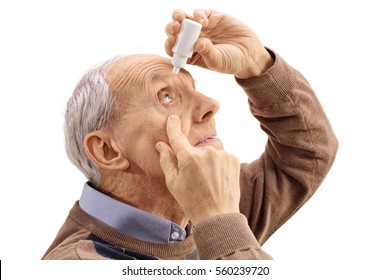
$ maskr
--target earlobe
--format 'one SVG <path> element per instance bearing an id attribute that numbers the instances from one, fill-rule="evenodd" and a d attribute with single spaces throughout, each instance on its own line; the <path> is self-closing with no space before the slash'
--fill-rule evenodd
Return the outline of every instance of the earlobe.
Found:
<path id="1" fill-rule="evenodd" d="M 106 170 L 124 170 L 128 169 L 130 165 L 129 162 L 122 152 L 116 144 L 112 142 L 108 134 L 102 131 L 94 131 L 84 136 L 84 147 L 86 154 L 91 161 L 100 168 Z"/>

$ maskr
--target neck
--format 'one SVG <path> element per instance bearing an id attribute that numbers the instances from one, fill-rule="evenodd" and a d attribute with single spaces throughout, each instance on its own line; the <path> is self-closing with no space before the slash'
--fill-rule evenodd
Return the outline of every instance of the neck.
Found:
<path id="1" fill-rule="evenodd" d="M 143 174 L 127 174 L 124 177 L 122 173 L 121 176 L 104 176 L 102 182 L 101 188 L 104 193 L 113 198 L 137 208 L 155 215 L 159 217 L 167 219 L 185 228 L 189 221 L 180 206 L 168 190 L 163 177 L 159 178 L 152 178 L 148 177 Z"/>

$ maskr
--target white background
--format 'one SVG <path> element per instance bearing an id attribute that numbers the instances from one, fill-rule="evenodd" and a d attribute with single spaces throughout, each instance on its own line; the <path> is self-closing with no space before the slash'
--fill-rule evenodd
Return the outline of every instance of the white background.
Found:
<path id="1" fill-rule="evenodd" d="M 78 80 L 87 68 L 114 55 L 138 52 L 154 53 L 165 56 L 164 45 L 165 37 L 164 28 L 174 9 L 179 8 L 191 13 L 195 8 L 212 8 L 231 14 L 248 24 L 259 36 L 263 43 L 277 52 L 288 62 L 306 76 L 317 94 L 332 124 L 340 143 L 339 153 L 331 171 L 314 197 L 263 246 L 279 262 L 294 264 L 300 271 L 311 271 L 317 280 L 326 276 L 368 276 L 372 279 L 384 279 L 390 274 L 384 266 L 389 258 L 389 158 L 389 85 L 389 10 L 383 1 L 277 1 L 222 1 L 147 0 L 139 1 L 16 1 L 0 1 L 0 118 L 1 124 L 0 215 L 1 223 L 0 258 L 5 266 L 19 260 L 30 262 L 40 259 L 58 231 L 74 202 L 78 199 L 85 179 L 77 169 L 70 164 L 64 152 L 62 128 L 65 104 Z M 249 112 L 246 97 L 235 83 L 233 77 L 188 67 L 197 81 L 197 86 L 200 91 L 218 100 L 221 106 L 217 118 L 217 129 L 227 151 L 236 155 L 244 162 L 256 159 L 264 148 L 266 138 Z"/>

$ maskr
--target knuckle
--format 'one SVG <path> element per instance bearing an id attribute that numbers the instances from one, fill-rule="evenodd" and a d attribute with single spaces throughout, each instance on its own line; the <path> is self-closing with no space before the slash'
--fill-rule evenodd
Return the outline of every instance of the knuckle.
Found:
<path id="1" fill-rule="evenodd" d="M 175 38 L 175 36 L 174 35 L 170 35 L 170 37 L 169 35 L 165 42 L 165 48 L 166 52 L 170 55 L 173 55 L 172 49 Z"/>
<path id="2" fill-rule="evenodd" d="M 184 11 L 180 9 L 178 9 L 174 11 L 172 15 L 172 19 L 176 21 L 182 21 L 185 17 L 186 15 Z"/>
<path id="3" fill-rule="evenodd" d="M 176 144 L 181 142 L 183 138 L 184 137 L 185 137 L 183 133 L 178 131 L 170 131 L 169 135 L 169 139 L 171 144 Z"/>
<path id="4" fill-rule="evenodd" d="M 194 14 L 194 18 L 197 20 L 203 18 L 205 15 L 205 10 L 203 9 L 195 9 L 194 13 L 192 14 Z"/>
<path id="5" fill-rule="evenodd" d="M 171 22 L 167 24 L 165 28 L 165 32 L 167 36 L 168 35 L 172 34 L 172 30 L 173 22 Z"/>
<path id="6" fill-rule="evenodd" d="M 195 167 L 195 165 L 194 163 L 198 162 L 198 160 L 194 154 L 186 151 L 182 151 L 181 153 L 180 151 L 180 157 L 178 154 L 178 168 L 181 169 L 190 169 Z"/>

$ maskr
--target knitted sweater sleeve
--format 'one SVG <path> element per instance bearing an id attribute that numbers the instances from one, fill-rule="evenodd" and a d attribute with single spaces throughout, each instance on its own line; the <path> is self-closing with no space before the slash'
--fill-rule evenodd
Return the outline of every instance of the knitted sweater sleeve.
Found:
<path id="1" fill-rule="evenodd" d="M 268 136 L 268 141 L 264 152 L 260 158 L 249 164 L 241 164 L 241 189 L 240 210 L 242 214 L 226 214 L 207 219 L 198 225 L 194 232 L 194 237 L 199 253 L 200 258 L 217 259 L 267 259 L 271 257 L 263 251 L 260 246 L 304 204 L 314 193 L 324 179 L 334 161 L 338 147 L 338 143 L 330 124 L 321 106 L 310 85 L 301 74 L 286 63 L 280 56 L 272 53 L 275 60 L 273 66 L 260 76 L 244 80 L 235 79 L 248 95 L 249 106 L 253 115 L 259 122 L 261 128 Z"/>
<path id="2" fill-rule="evenodd" d="M 308 82 L 299 72 L 290 66 L 278 55 L 274 55 L 275 59 L 274 65 L 265 73 L 261 76 L 246 80 L 237 80 L 248 95 L 251 112 L 260 123 L 260 127 L 268 136 L 268 141 L 264 152 L 259 159 L 249 164 L 241 164 L 241 193 L 240 208 L 242 213 L 247 217 L 250 228 L 261 245 L 304 204 L 311 197 L 321 184 L 334 162 L 338 146 L 338 142 L 335 135 L 322 107 Z"/>

